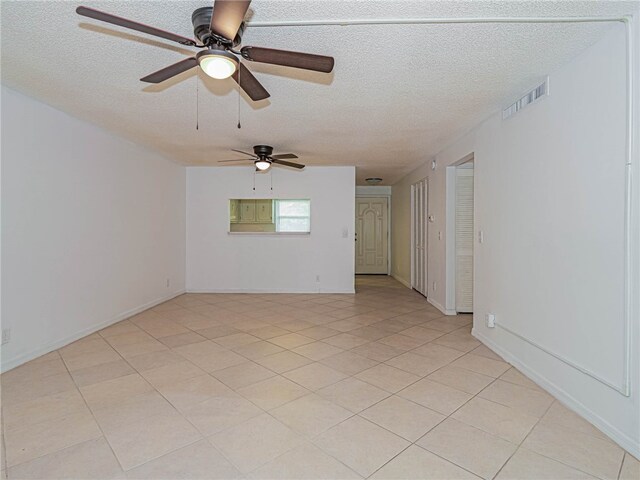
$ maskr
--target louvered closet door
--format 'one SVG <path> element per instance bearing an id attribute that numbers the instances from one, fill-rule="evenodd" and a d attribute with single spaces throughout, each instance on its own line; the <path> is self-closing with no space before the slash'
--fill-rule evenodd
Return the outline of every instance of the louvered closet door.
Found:
<path id="1" fill-rule="evenodd" d="M 474 170 L 465 166 L 456 168 L 456 191 L 455 224 L 456 270 L 456 289 L 455 293 L 456 311 L 464 313 L 473 311 L 473 250 L 474 228 L 473 178 Z"/>

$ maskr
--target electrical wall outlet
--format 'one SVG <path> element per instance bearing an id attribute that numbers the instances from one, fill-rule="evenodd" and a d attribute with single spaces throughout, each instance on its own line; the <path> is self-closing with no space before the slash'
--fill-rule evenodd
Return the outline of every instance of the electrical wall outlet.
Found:
<path id="1" fill-rule="evenodd" d="M 432 284 L 432 289 L 435 293 L 437 285 L 435 281 Z"/>
<path id="2" fill-rule="evenodd" d="M 316 282 L 319 283 L 320 281 L 320 275 L 316 275 Z"/>
<path id="3" fill-rule="evenodd" d="M 489 313 L 485 315 L 486 322 L 486 326 L 489 328 L 495 328 L 495 314 Z"/>
<path id="4" fill-rule="evenodd" d="M 166 287 L 169 288 L 170 286 L 170 278 L 167 278 L 166 281 Z"/>
<path id="5" fill-rule="evenodd" d="M 9 328 L 5 329 L 2 329 L 2 335 L 1 342 L 3 345 L 9 343 L 11 338 L 11 329 L 7 329 Z"/>

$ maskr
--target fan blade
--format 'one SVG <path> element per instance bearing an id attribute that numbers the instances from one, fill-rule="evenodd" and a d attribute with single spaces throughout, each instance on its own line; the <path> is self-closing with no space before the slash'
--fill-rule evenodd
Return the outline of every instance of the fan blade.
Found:
<path id="1" fill-rule="evenodd" d="M 334 65 L 334 61 L 333 57 L 281 50 L 258 47 L 246 46 L 241 49 L 242 56 L 251 61 L 292 67 L 328 73 L 332 71 Z"/>
<path id="2" fill-rule="evenodd" d="M 214 4 L 210 27 L 212 32 L 219 36 L 223 37 L 229 40 L 233 41 L 249 7 L 251 0 L 216 0 Z"/>
<path id="3" fill-rule="evenodd" d="M 183 45 L 196 46 L 196 42 L 191 39 L 169 32 L 117 16 L 91 8 L 83 6 L 79 6 L 76 10 L 78 14 L 98 20 L 134 30 L 159 37 L 179 43 Z"/>
<path id="4" fill-rule="evenodd" d="M 260 83 L 242 63 L 240 63 L 239 68 L 232 76 L 233 78 L 254 102 L 270 97 L 270 95 Z"/>
<path id="5" fill-rule="evenodd" d="M 157 84 L 194 67 L 198 65 L 196 58 L 191 57 L 171 65 L 144 77 L 139 80 L 144 82 Z"/>
<path id="6" fill-rule="evenodd" d="M 276 159 L 291 159 L 300 158 L 296 155 L 291 153 L 286 153 L 288 154 L 282 154 L 272 155 L 271 158 Z"/>
<path id="7" fill-rule="evenodd" d="M 252 159 L 229 159 L 227 160 L 223 160 L 217 162 L 219 163 L 231 162 L 246 161 L 255 161 Z"/>
<path id="8" fill-rule="evenodd" d="M 254 158 L 256 158 L 258 157 L 254 154 L 253 154 L 246 152 L 235 149 L 231 149 L 232 151 L 237 152 L 242 154 L 247 155 Z"/>
<path id="9" fill-rule="evenodd" d="M 301 169 L 305 168 L 305 165 L 289 162 L 273 158 L 272 163 L 278 164 L 282 165 L 299 169 Z"/>

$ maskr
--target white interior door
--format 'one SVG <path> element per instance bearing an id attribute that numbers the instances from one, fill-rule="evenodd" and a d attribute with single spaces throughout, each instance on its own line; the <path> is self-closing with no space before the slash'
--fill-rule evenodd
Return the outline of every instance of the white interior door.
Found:
<path id="1" fill-rule="evenodd" d="M 388 197 L 356 197 L 356 274 L 388 274 Z"/>
<path id="2" fill-rule="evenodd" d="M 426 178 L 412 185 L 411 191 L 412 197 L 411 201 L 412 213 L 412 245 L 411 249 L 412 255 L 412 288 L 427 297 L 428 290 L 427 283 L 427 183 Z"/>
<path id="3" fill-rule="evenodd" d="M 456 262 L 455 285 L 455 296 L 456 312 L 467 313 L 473 312 L 473 257 L 474 223 L 474 204 L 473 183 L 474 177 L 473 162 L 456 167 L 456 181 L 455 226 L 455 258 Z"/>

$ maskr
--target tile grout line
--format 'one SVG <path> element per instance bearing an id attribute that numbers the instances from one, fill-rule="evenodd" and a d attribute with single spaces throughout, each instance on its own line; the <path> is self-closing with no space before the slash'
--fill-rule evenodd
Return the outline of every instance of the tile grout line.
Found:
<path id="1" fill-rule="evenodd" d="M 341 424 L 347 421 L 356 416 L 375 425 L 380 428 L 381 428 L 394 435 L 404 440 L 409 442 L 409 445 L 403 449 L 391 458 L 377 469 L 370 475 L 366 478 L 368 478 L 376 472 L 382 468 L 388 463 L 398 456 L 403 452 L 413 445 L 415 445 L 419 448 L 424 448 L 419 445 L 418 446 L 416 442 L 422 438 L 432 430 L 442 423 L 452 415 L 460 408 L 461 408 L 474 398 L 477 394 L 473 396 L 461 405 L 449 415 L 444 415 L 444 418 L 439 422 L 422 435 L 419 439 L 413 442 L 403 437 L 381 425 L 380 425 L 375 422 L 360 416 L 361 412 L 370 408 L 371 408 L 392 396 L 395 396 L 403 390 L 428 377 L 426 376 L 420 378 L 414 382 L 406 386 L 402 389 L 395 393 L 391 393 L 389 395 L 359 412 L 342 421 L 326 430 L 324 433 L 329 430 L 336 427 Z M 429 451 L 431 453 L 446 461 L 455 465 L 475 475 L 475 473 L 471 472 L 465 468 L 437 454 L 433 452 Z M 442 413 L 436 411 L 417 403 L 403 397 L 399 396 L 399 398 L 402 398 L 422 407 L 434 412 L 442 415 Z M 429 375 L 449 365 L 459 357 L 458 357 L 447 364 L 433 371 L 428 374 Z M 322 449 L 321 450 L 330 455 L 332 454 Z M 461 391 L 452 387 L 448 387 L 459 391 Z M 354 376 L 348 377 L 349 378 L 355 378 L 355 375 Z M 385 364 L 383 361 L 378 364 Z M 490 382 L 493 383 L 497 378 Z M 403 355 L 405 352 L 397 356 Z M 431 342 L 426 342 L 424 345 Z M 420 348 L 419 346 L 415 348 Z M 462 353 L 464 354 L 460 356 L 462 356 L 466 353 Z M 366 380 L 361 380 L 366 382 Z M 379 386 L 375 388 L 380 388 Z M 462 393 L 467 393 L 466 391 Z M 318 435 L 319 437 L 322 433 Z M 318 395 L 322 396 L 321 394 Z M 336 457 L 331 456 L 334 458 Z M 391 357 L 394 358 L 396 357 Z M 371 385 L 374 386 L 376 385 Z M 484 432 L 487 433 L 489 432 Z"/>
<path id="2" fill-rule="evenodd" d="M 134 469 L 142 466 L 152 461 L 174 452 L 180 449 L 194 444 L 205 438 L 197 428 L 196 429 L 201 436 L 202 437 L 194 441 L 171 450 L 160 455 L 152 458 L 138 465 L 136 465 L 126 470 L 115 452 L 104 431 L 94 414 L 93 411 L 86 402 L 78 386 L 80 394 L 91 413 L 94 418 L 94 420 L 103 434 L 106 441 L 119 464 L 122 470 L 125 474 Z M 152 384 L 130 363 L 128 359 L 117 352 L 121 356 L 122 360 L 130 366 L 137 375 L 157 393 L 168 402 L 175 411 L 180 416 L 191 425 L 191 424 L 173 404 Z M 101 337 L 108 343 L 107 339 L 100 334 Z M 155 352 L 147 352 L 151 354 Z M 72 375 L 72 379 L 76 382 Z M 134 395 L 134 397 L 141 395 Z M 153 418 L 153 414 L 152 416 L 148 418 Z"/>
<path id="3" fill-rule="evenodd" d="M 598 477 L 596 474 L 585 471 L 579 467 L 572 465 L 568 464 L 560 459 L 554 458 L 531 449 L 525 447 L 519 446 L 518 449 L 522 448 L 526 450 L 534 453 L 545 458 L 561 464 L 569 468 L 573 469 L 590 476 L 596 478 L 603 480 L 608 480 L 603 477 Z M 530 431 L 525 438 L 521 443 L 523 443 L 533 431 L 536 426 L 538 426 L 539 422 L 544 417 L 540 417 L 539 421 L 536 424 Z M 620 467 L 620 469 L 624 460 L 624 456 L 628 453 L 622 449 L 623 455 Z M 557 402 L 554 397 L 554 401 L 547 411 L 551 408 L 552 405 Z M 546 428 L 555 429 L 552 427 L 542 425 Z M 593 438 L 599 439 L 597 437 L 592 437 Z"/>
<path id="4" fill-rule="evenodd" d="M 491 479 L 495 479 L 500 473 L 504 467 L 508 464 L 511 459 L 522 447 L 522 445 L 533 431 L 555 402 L 555 398 L 547 408 L 544 413 L 540 416 L 536 422 L 527 433 L 521 441 L 517 444 L 517 448 L 515 450 L 503 464 L 498 471 Z"/>
<path id="5" fill-rule="evenodd" d="M 494 380 L 462 404 L 443 419 L 438 425 L 451 418 L 455 413 L 466 405 L 472 400 L 477 397 L 483 391 L 498 380 L 499 376 L 498 378 L 494 378 Z M 479 474 L 475 473 L 463 466 L 458 464 L 455 462 L 442 456 L 437 453 L 432 451 L 425 447 L 416 444 L 417 446 L 424 449 L 429 452 L 473 474 L 481 478 L 482 478 Z M 470 427 L 476 429 L 494 437 L 501 438 L 474 426 L 468 425 Z M 416 441 L 416 442 L 420 440 L 430 432 L 427 432 Z M 466 424 L 467 426 L 466 422 L 460 422 Z M 453 420 L 459 421 L 454 418 Z"/>
<path id="6" fill-rule="evenodd" d="M 130 471 L 165 455 L 195 443 L 198 441 L 202 440 L 202 438 L 188 444 L 182 446 L 146 461 L 141 464 L 135 466 L 128 469 L 125 469 L 116 453 L 113 449 L 111 442 L 109 442 L 108 438 L 90 406 L 88 404 L 74 378 L 63 359 L 63 362 L 69 373 L 79 393 L 92 416 L 96 424 L 100 430 L 105 441 L 109 447 L 115 458 L 119 464 L 122 471 L 126 474 L 126 472 Z M 120 356 L 124 362 L 128 364 L 140 378 L 144 381 L 155 391 L 162 396 L 162 394 L 156 389 L 154 385 L 150 384 L 130 362 L 126 358 L 116 351 Z M 182 416 L 180 412 L 165 398 L 176 412 Z M 108 343 L 105 337 L 100 334 L 100 336 L 104 341 Z M 185 417 L 186 422 L 187 421 Z"/>
<path id="7" fill-rule="evenodd" d="M 381 466 L 367 478 L 368 478 L 375 474 L 379 470 L 389 463 L 403 452 L 409 448 L 413 445 L 419 448 L 423 449 L 447 462 L 452 464 L 472 474 L 472 475 L 479 476 L 475 473 L 449 459 L 445 458 L 440 455 L 417 444 L 417 442 L 426 436 L 426 435 L 448 419 L 457 411 L 468 403 L 480 393 L 484 388 L 482 390 L 474 395 L 462 404 L 456 409 L 448 415 L 444 415 L 444 418 L 439 422 L 422 435 L 415 441 L 409 443 L 411 444 L 386 462 Z M 415 382 L 407 386 L 393 395 L 397 395 L 399 393 L 403 390 L 426 378 L 433 373 L 451 364 L 455 359 L 430 373 L 426 376 L 421 378 Z M 486 388 L 497 380 L 495 377 L 492 382 L 485 387 Z M 425 408 L 431 411 L 431 409 L 423 405 L 417 404 Z M 380 427 L 397 435 L 384 427 L 377 424 Z M 453 387 L 448 386 L 446 387 L 452 388 L 459 391 L 461 391 Z M 433 411 L 442 415 L 442 413 L 434 410 Z M 462 393 L 468 393 L 467 391 Z M 399 398 L 404 398 L 403 396 Z M 415 401 L 411 403 L 416 403 Z M 472 426 L 471 426 L 473 428 L 477 428 Z M 483 431 L 480 428 L 479 430 Z M 410 401 L 412 400 L 406 399 Z M 420 347 L 415 347 L 418 348 Z M 459 358 L 461 357 L 456 357 Z M 489 432 L 484 432 L 487 433 Z"/>
<path id="8" fill-rule="evenodd" d="M 124 473 L 124 469 L 112 446 L 108 440 L 102 428 L 94 414 L 93 411 L 88 404 L 77 383 L 63 357 L 60 355 L 63 364 L 74 385 L 84 404 L 102 435 L 102 437 L 107 445 L 108 445 L 111 452 L 118 463 L 121 469 Z M 119 354 L 120 356 L 119 352 L 115 352 Z M 79 444 L 75 444 L 74 446 Z"/>
<path id="9" fill-rule="evenodd" d="M 4 457 L 5 471 L 8 478 L 8 470 L 32 461 L 45 457 L 45 456 L 57 453 L 67 449 L 95 439 L 91 439 L 89 440 L 84 440 L 80 442 L 72 444 L 60 449 L 40 455 L 24 461 L 14 464 L 9 467 L 7 460 L 6 455 Z M 65 369 L 72 381 L 76 390 L 82 399 L 92 417 L 93 415 L 75 382 L 65 362 L 61 355 L 59 355 L 59 359 L 62 363 Z M 54 396 L 62 393 L 66 393 L 68 391 L 64 391 L 38 397 L 40 398 L 50 396 Z M 4 441 L 5 433 L 5 427 L 3 422 L 1 433 Z M 36 426 L 46 422 L 47 420 L 35 423 L 31 426 Z M 55 418 L 55 419 L 64 418 L 69 415 L 63 415 Z M 103 438 L 104 434 L 100 428 Z M 4 405 L 2 405 L 2 410 L 4 410 Z M 58 349 L 53 351 L 58 352 Z M 53 352 L 48 352 L 47 355 L 51 353 Z"/>
<path id="10" fill-rule="evenodd" d="M 5 431 L 4 420 L 4 404 L 0 408 L 0 435 L 2 436 L 2 440 L 1 447 L 4 450 L 1 452 L 2 456 L 2 469 L 4 478 L 8 478 L 8 467 L 6 453 Z M 0 385 L 0 389 L 2 388 Z"/>
<path id="11" fill-rule="evenodd" d="M 472 400 L 477 397 L 478 397 L 481 392 L 488 388 L 498 380 L 499 380 L 504 373 L 509 370 L 509 369 L 504 372 L 498 377 L 494 377 L 493 380 L 470 398 L 462 404 L 448 415 L 445 415 L 445 418 L 443 419 L 422 435 L 419 439 L 414 442 L 412 442 L 412 445 L 416 445 L 417 447 L 422 448 L 450 463 L 471 473 L 477 476 L 477 474 L 460 465 L 449 459 L 447 459 L 432 451 L 417 444 L 417 442 L 443 422 L 452 417 L 455 413 L 466 405 Z M 393 395 L 397 395 L 397 393 L 399 393 L 403 390 L 426 378 L 428 380 L 428 376 L 448 366 L 458 358 L 462 357 L 458 357 L 447 364 L 437 369 L 413 383 L 404 388 Z M 505 440 L 493 434 L 485 431 L 479 428 L 469 425 L 471 427 L 500 439 Z M 465 392 L 458 389 L 445 384 L 441 384 L 453 389 L 456 390 L 469 394 L 468 392 Z M 501 467 L 496 476 L 499 472 L 510 459 L 513 454 L 505 461 L 505 462 Z M 417 404 L 419 405 L 430 410 L 432 410 L 427 407 L 424 407 L 424 405 Z M 469 353 L 474 350 L 470 350 L 472 351 L 467 352 L 462 355 L 463 356 Z M 518 451 L 519 445 L 514 452 L 514 454 Z M 389 463 L 389 462 L 394 459 L 390 459 L 389 461 L 384 464 Z M 399 452 L 397 456 L 403 452 Z M 510 368 L 515 368 L 512 366 L 510 366 Z M 479 372 L 475 372 L 471 371 L 473 373 L 477 373 Z M 547 408 L 547 410 L 549 409 L 551 405 Z M 541 417 L 537 420 L 539 421 L 542 417 Z M 464 370 L 464 367 L 460 367 L 458 368 L 463 368 Z M 436 411 L 436 413 L 442 413 Z M 465 422 L 461 422 L 465 424 L 467 423 Z M 383 428 L 385 428 L 379 425 L 377 425 Z M 534 424 L 534 426 L 531 430 L 536 426 Z M 525 441 L 523 439 L 521 443 Z M 441 383 L 436 381 L 435 381 L 437 383 Z M 406 399 L 407 400 L 411 401 L 412 400 Z M 419 348 L 421 347 L 417 347 L 415 348 Z M 401 397 L 399 398 L 403 398 L 405 397 Z M 478 398 L 482 398 L 484 397 L 480 397 Z M 493 402 L 491 403 L 495 403 L 497 402 Z M 495 478 L 495 475 L 494 477 L 491 478 Z M 456 420 L 455 417 L 454 420 Z M 429 343 L 431 342 L 426 342 Z M 509 362 L 504 362 L 507 363 Z M 417 402 L 412 402 L 415 403 Z M 513 407 L 508 407 L 511 408 Z M 536 424 L 538 423 L 537 421 Z M 395 432 L 390 432 L 393 433 Z M 526 435 L 525 438 L 526 440 Z M 513 442 L 508 442 L 511 443 Z"/>
<path id="12" fill-rule="evenodd" d="M 620 480 L 621 475 L 625 460 L 627 455 L 626 450 L 625 452 L 623 455 L 623 456 L 619 469 L 618 474 L 616 478 L 619 480 Z"/>

